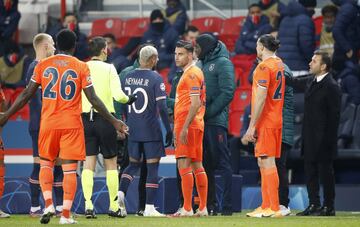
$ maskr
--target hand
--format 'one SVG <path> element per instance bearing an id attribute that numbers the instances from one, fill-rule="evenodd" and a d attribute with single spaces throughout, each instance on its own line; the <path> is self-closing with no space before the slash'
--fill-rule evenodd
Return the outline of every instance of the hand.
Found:
<path id="1" fill-rule="evenodd" d="M 136 101 L 138 97 L 137 98 L 137 94 L 132 94 L 134 95 L 130 95 L 128 96 L 129 98 L 128 102 L 126 104 L 130 105 Z"/>
<path id="2" fill-rule="evenodd" d="M 256 131 L 255 127 L 249 127 L 246 133 L 243 138 L 244 142 L 250 142 L 255 143 L 256 141 Z"/>
<path id="3" fill-rule="evenodd" d="M 165 146 L 166 147 L 168 147 L 172 145 L 173 139 L 173 135 L 172 131 L 170 131 L 166 133 Z"/>
<path id="4" fill-rule="evenodd" d="M 349 50 L 346 54 L 347 57 L 350 58 L 353 56 L 353 50 Z"/>
<path id="5" fill-rule="evenodd" d="M 183 128 L 180 133 L 180 137 L 179 138 L 181 143 L 186 145 L 188 141 L 187 142 L 188 130 L 187 128 Z"/>
<path id="6" fill-rule="evenodd" d="M 126 134 L 124 133 L 118 132 L 117 130 L 117 140 L 124 140 L 126 138 Z"/>
<path id="7" fill-rule="evenodd" d="M 118 133 L 128 135 L 129 128 L 128 127 L 123 121 L 119 120 L 116 119 L 116 120 L 113 124 L 115 128 L 118 132 Z"/>
<path id="8" fill-rule="evenodd" d="M 8 115 L 4 112 L 0 112 L 0 126 L 1 126 L 5 125 L 8 119 Z"/>
<path id="9" fill-rule="evenodd" d="M 250 142 L 246 140 L 244 135 L 240 140 L 243 145 L 248 145 L 248 142 Z"/>

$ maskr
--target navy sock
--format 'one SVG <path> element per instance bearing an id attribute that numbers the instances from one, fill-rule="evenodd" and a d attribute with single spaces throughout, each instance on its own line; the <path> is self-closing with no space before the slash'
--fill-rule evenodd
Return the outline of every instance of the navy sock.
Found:
<path id="1" fill-rule="evenodd" d="M 39 178 L 40 164 L 38 163 L 34 163 L 33 166 L 33 170 L 29 179 L 30 186 L 31 200 L 31 206 L 34 207 L 39 207 L 40 205 L 39 201 L 39 197 L 41 193 L 40 183 L 39 182 Z"/>
<path id="2" fill-rule="evenodd" d="M 128 188 L 132 180 L 133 180 L 133 176 L 136 175 L 140 168 L 140 164 L 142 163 L 138 163 L 130 162 L 128 168 L 127 166 L 123 173 L 121 177 L 119 190 L 125 193 L 126 194 Z"/>
<path id="3" fill-rule="evenodd" d="M 146 190 L 146 204 L 154 204 L 155 199 L 157 190 L 159 185 L 158 184 L 158 171 L 159 163 L 147 163 L 147 173 L 146 186 L 145 184 Z"/>
<path id="4" fill-rule="evenodd" d="M 63 178 L 63 174 L 62 167 L 60 166 L 55 166 L 54 169 L 54 182 L 53 187 L 55 195 L 55 201 L 56 207 L 58 206 L 62 206 L 63 204 L 63 184 L 62 186 Z"/>

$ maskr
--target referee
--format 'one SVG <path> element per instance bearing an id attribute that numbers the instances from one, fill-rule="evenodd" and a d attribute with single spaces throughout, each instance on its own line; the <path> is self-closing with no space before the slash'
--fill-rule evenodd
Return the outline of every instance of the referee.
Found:
<path id="1" fill-rule="evenodd" d="M 94 110 L 83 94 L 82 101 L 82 118 L 84 126 L 86 147 L 86 159 L 84 163 L 84 167 L 81 178 L 85 201 L 85 218 L 96 218 L 91 198 L 94 184 L 93 179 L 96 162 L 96 158 L 99 153 L 103 154 L 106 171 L 106 183 L 108 188 L 110 205 L 108 215 L 114 217 L 121 217 L 120 211 L 118 205 L 117 199 L 118 183 L 117 158 L 118 149 L 117 148 L 117 133 L 114 127 Z M 135 95 L 126 96 L 121 88 L 120 81 L 115 68 L 112 64 L 105 63 L 107 56 L 107 46 L 105 38 L 101 37 L 95 37 L 89 41 L 89 51 L 92 59 L 87 63 L 89 67 L 93 85 L 96 92 L 99 97 L 104 103 L 109 112 L 114 113 L 113 99 L 121 103 L 132 104 L 136 99 Z"/>

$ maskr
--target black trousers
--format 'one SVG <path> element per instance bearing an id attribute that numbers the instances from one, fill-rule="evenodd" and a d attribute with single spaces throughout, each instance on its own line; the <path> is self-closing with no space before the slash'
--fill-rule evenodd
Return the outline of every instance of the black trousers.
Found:
<path id="1" fill-rule="evenodd" d="M 324 201 L 323 205 L 332 208 L 334 207 L 335 191 L 335 181 L 333 165 L 333 160 L 321 161 L 312 161 L 306 160 L 306 156 L 304 164 L 306 181 L 309 201 L 309 204 L 313 204 L 317 206 L 321 206 L 319 192 L 320 186 L 321 182 L 323 187 Z"/>
<path id="2" fill-rule="evenodd" d="M 207 205 L 208 209 L 218 209 L 218 206 L 216 198 L 215 175 L 215 171 L 219 172 L 223 180 L 224 184 L 223 192 L 222 209 L 224 211 L 232 211 L 231 190 L 232 192 L 232 178 L 231 157 L 231 153 L 228 147 L 227 140 L 227 132 L 226 128 L 219 126 L 205 125 L 204 135 L 203 158 L 203 164 L 208 177 L 208 198 Z"/>
<path id="3" fill-rule="evenodd" d="M 278 173 L 279 179 L 279 201 L 280 205 L 284 205 L 284 206 L 288 207 L 289 201 L 289 197 L 288 199 L 289 193 L 289 183 L 287 170 L 286 166 L 287 156 L 291 148 L 291 146 L 285 143 L 282 143 L 281 150 L 281 154 L 280 158 L 276 158 L 276 165 Z"/>

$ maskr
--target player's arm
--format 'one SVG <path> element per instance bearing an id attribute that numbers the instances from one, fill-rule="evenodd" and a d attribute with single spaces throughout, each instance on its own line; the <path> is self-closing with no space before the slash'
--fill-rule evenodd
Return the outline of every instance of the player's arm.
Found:
<path id="1" fill-rule="evenodd" d="M 16 99 L 13 105 L 5 112 L 0 114 L 0 124 L 1 126 L 5 124 L 9 117 L 10 117 L 23 107 L 31 98 L 35 93 L 37 90 L 39 86 L 39 84 L 31 80 L 28 85 L 20 94 Z"/>
<path id="2" fill-rule="evenodd" d="M 122 133 L 127 133 L 128 129 L 128 128 L 125 123 L 120 120 L 117 119 L 112 115 L 110 113 L 107 109 L 106 107 L 96 94 L 94 89 L 93 86 L 89 86 L 83 89 L 83 90 L 88 100 L 92 105 L 98 112 L 101 115 L 107 120 L 111 123 L 113 124 L 117 131 L 121 132 Z"/>
<path id="3" fill-rule="evenodd" d="M 245 140 L 251 142 L 256 142 L 255 127 L 263 111 L 267 94 L 267 88 L 262 86 L 258 85 L 255 99 L 253 104 L 252 102 L 253 107 L 253 111 L 251 114 L 251 118 L 250 122 L 249 127 L 245 135 Z"/>
<path id="4" fill-rule="evenodd" d="M 198 111 L 201 106 L 200 94 L 194 94 L 190 96 L 190 100 L 191 102 L 188 114 L 185 120 L 185 122 L 182 129 L 180 133 L 180 137 L 179 138 L 181 143 L 186 144 L 187 144 L 187 139 L 188 129 L 191 123 L 195 117 Z"/>
<path id="5" fill-rule="evenodd" d="M 121 85 L 119 77 L 114 66 L 111 66 L 110 85 L 111 92 L 114 99 L 114 100 L 123 104 L 132 104 L 137 99 L 136 95 L 131 95 L 127 96 L 123 91 L 121 87 Z"/>

